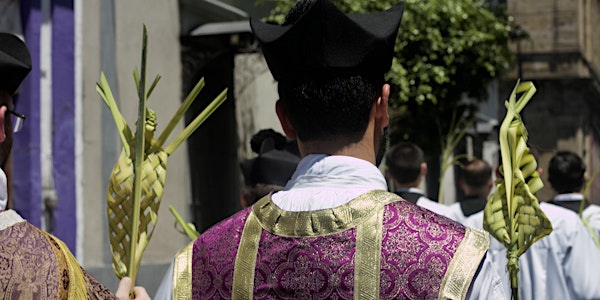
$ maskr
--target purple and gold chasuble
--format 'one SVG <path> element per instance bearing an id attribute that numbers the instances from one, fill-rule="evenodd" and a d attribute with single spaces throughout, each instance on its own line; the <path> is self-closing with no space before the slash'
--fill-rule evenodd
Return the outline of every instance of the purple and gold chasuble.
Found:
<path id="1" fill-rule="evenodd" d="M 344 205 L 330 209 L 307 212 L 293 212 L 280 210 L 267 195 L 251 208 L 241 211 L 210 229 L 181 251 L 176 260 L 174 278 L 174 299 L 190 298 L 195 299 L 336 299 L 464 299 L 478 267 L 486 252 L 489 240 L 483 232 L 468 228 L 403 200 L 395 194 L 382 191 L 372 191 L 356 198 Z"/>
<path id="2" fill-rule="evenodd" d="M 82 269 L 64 243 L 55 237 L 42 231 L 28 222 L 20 221 L 6 228 L 0 228 L 0 300 L 15 299 L 21 299 L 26 300 L 37 299 L 116 299 L 116 297 Z M 0 214 L 17 214 L 11 210 Z"/>

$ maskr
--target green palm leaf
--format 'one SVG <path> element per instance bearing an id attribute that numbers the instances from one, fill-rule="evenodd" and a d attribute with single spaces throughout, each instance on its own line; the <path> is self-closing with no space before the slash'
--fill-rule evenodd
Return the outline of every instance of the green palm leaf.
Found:
<path id="1" fill-rule="evenodd" d="M 501 177 L 496 180 L 496 190 L 490 197 L 484 211 L 484 228 L 507 248 L 507 266 L 511 279 L 511 286 L 513 298 L 518 300 L 518 272 L 519 268 L 518 259 L 531 245 L 548 234 L 552 231 L 552 225 L 541 209 L 535 194 L 542 188 L 543 184 L 537 171 L 537 163 L 534 156 L 530 153 L 527 144 L 527 131 L 520 117 L 520 113 L 536 91 L 534 85 L 530 82 L 517 83 L 509 98 L 505 103 L 507 111 L 506 116 L 501 126 L 499 135 L 502 163 L 500 167 Z M 517 100 L 516 95 L 522 93 L 521 97 Z"/>
<path id="2" fill-rule="evenodd" d="M 120 112 L 108 82 L 103 73 L 97 86 L 97 91 L 112 113 L 118 132 L 123 144 L 123 151 L 110 176 L 107 198 L 110 241 L 113 260 L 113 269 L 118 279 L 128 275 L 134 284 L 143 254 L 151 238 L 158 219 L 158 212 L 164 189 L 168 156 L 204 122 L 226 99 L 227 88 L 211 102 L 167 147 L 163 148 L 164 143 L 182 118 L 204 85 L 205 80 L 201 79 L 172 118 L 158 140 L 153 137 L 158 123 L 154 111 L 146 107 L 146 102 L 161 77 L 157 76 L 146 91 L 146 73 L 147 31 L 145 25 L 143 29 L 141 71 L 134 70 L 133 77 L 138 91 L 139 105 L 135 136 Z"/>

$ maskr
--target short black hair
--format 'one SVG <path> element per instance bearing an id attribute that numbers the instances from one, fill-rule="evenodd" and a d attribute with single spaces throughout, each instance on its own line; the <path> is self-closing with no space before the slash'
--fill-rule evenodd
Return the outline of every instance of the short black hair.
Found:
<path id="1" fill-rule="evenodd" d="M 342 136 L 350 138 L 350 141 L 358 141 L 365 131 L 368 124 L 371 109 L 379 94 L 376 81 L 366 76 L 360 75 L 350 75 L 330 74 L 309 78 L 279 81 L 278 90 L 282 105 L 297 133 L 299 139 L 303 141 L 322 140 L 329 138 Z M 382 86 L 384 80 L 378 81 Z"/>
<path id="2" fill-rule="evenodd" d="M 405 184 L 414 182 L 418 177 L 421 171 L 421 165 L 424 161 L 424 151 L 418 146 L 409 142 L 400 142 L 392 147 L 389 151 L 386 157 L 386 165 L 392 177 L 400 184 Z"/>
<path id="3" fill-rule="evenodd" d="M 480 159 L 476 159 L 470 161 L 465 165 L 461 168 L 462 174 L 462 179 L 467 186 L 474 188 L 481 188 L 487 186 L 491 178 L 492 174 L 492 169 L 490 165 L 485 161 Z"/>
<path id="4" fill-rule="evenodd" d="M 548 169 L 548 179 L 554 190 L 559 193 L 567 193 L 578 192 L 582 188 L 584 181 L 584 175 L 586 170 L 586 166 L 581 157 L 570 151 L 559 151 L 550 161 Z"/>

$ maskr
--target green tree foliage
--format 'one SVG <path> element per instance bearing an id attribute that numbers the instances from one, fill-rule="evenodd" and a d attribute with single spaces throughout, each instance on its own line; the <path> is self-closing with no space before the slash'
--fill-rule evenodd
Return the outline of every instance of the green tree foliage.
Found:
<path id="1" fill-rule="evenodd" d="M 511 25 L 510 19 L 501 13 L 494 13 L 483 0 L 404 0 L 405 10 L 395 48 L 396 54 L 391 71 L 386 76 L 392 87 L 392 95 L 390 102 L 392 120 L 391 135 L 392 141 L 409 140 L 420 145 L 430 154 L 439 153 L 441 137 L 447 135 L 453 114 L 460 116 L 471 115 L 476 106 L 460 104 L 462 95 L 466 95 L 480 101 L 487 98 L 486 87 L 491 80 L 500 76 L 510 67 L 512 56 L 508 48 L 508 42 Z M 386 10 L 399 0 L 333 0 L 341 9 L 349 13 L 362 13 Z M 270 21 L 282 23 L 287 12 L 297 0 L 278 0 L 277 5 L 271 14 Z"/>

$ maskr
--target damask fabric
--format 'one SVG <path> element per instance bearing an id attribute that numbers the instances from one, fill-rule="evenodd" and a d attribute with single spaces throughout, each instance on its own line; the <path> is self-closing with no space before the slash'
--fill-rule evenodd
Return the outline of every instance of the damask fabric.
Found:
<path id="1" fill-rule="evenodd" d="M 354 157 L 312 154 L 303 158 L 284 190 L 273 194 L 266 200 L 269 205 L 251 213 L 249 208 L 220 223 L 202 235 L 197 241 L 195 256 L 195 267 L 206 265 L 206 271 L 201 273 L 195 268 L 195 282 L 189 279 L 187 272 L 169 271 L 154 299 L 191 299 L 192 286 L 197 290 L 212 289 L 207 297 L 228 298 L 227 291 L 233 284 L 234 277 L 233 270 L 240 234 L 249 236 L 240 247 L 246 249 L 258 248 L 254 257 L 258 263 L 240 264 L 244 270 L 255 270 L 254 266 L 260 263 L 264 266 L 271 263 L 264 260 L 267 254 L 280 262 L 289 255 L 302 259 L 297 261 L 296 266 L 314 275 L 301 286 L 314 284 L 312 278 L 318 279 L 322 272 L 312 272 L 313 268 L 308 268 L 306 258 L 318 256 L 328 259 L 327 268 L 338 266 L 332 280 L 324 289 L 328 290 L 330 285 L 335 293 L 348 296 L 339 292 L 342 287 L 347 288 L 351 282 L 362 281 L 354 277 L 354 262 L 359 248 L 370 249 L 377 245 L 384 249 L 375 251 L 365 251 L 375 255 L 359 255 L 358 261 L 368 261 L 361 266 L 378 267 L 384 264 L 389 265 L 401 259 L 409 259 L 409 253 L 421 251 L 432 253 L 436 249 L 422 243 L 415 243 L 410 239 L 436 237 L 445 232 L 443 241 L 452 236 L 458 239 L 464 232 L 466 237 L 459 244 L 457 240 L 451 245 L 481 245 L 481 236 L 443 217 L 404 201 L 388 204 L 376 209 L 369 204 L 358 205 L 361 209 L 354 211 L 344 209 L 364 202 L 363 194 L 382 193 L 398 198 L 393 194 L 385 192 L 387 188 L 385 179 L 379 170 L 371 163 Z M 506 299 L 505 282 L 500 278 L 488 256 L 475 262 L 470 260 L 479 257 L 467 251 L 453 251 L 452 247 L 445 247 L 440 255 L 427 256 L 432 267 L 447 264 L 447 274 L 457 275 L 467 280 L 475 279 L 467 299 Z M 359 241 L 372 240 L 358 237 L 371 234 L 366 221 L 360 225 L 347 221 L 354 213 L 380 216 L 380 241 L 366 246 Z M 371 272 L 372 278 L 379 274 L 381 285 L 376 287 L 383 293 L 390 293 L 399 289 L 399 284 L 389 280 L 394 273 L 388 268 L 383 268 L 378 272 Z M 296 215 L 302 223 L 303 232 L 317 230 L 320 234 L 310 237 L 294 238 L 289 234 L 271 235 L 280 231 L 277 227 L 294 227 Z M 173 262 L 173 270 L 187 270 L 186 261 L 192 267 L 191 256 L 178 255 Z M 273 282 L 273 277 L 262 271 L 243 280 L 244 285 L 249 282 L 253 285 L 251 292 L 263 285 L 254 285 L 254 278 L 266 278 L 268 282 Z M 447 288 L 461 294 L 468 288 L 455 284 L 464 280 L 442 280 Z M 398 249 L 401 243 L 403 252 L 383 259 L 384 254 L 389 254 L 388 248 Z M 285 272 L 285 262 L 268 270 L 271 274 Z M 296 276 L 281 277 L 285 283 L 301 284 Z M 353 223 L 342 232 L 329 233 L 336 223 L 342 227 Z M 357 298 L 376 297 L 380 292 L 372 294 L 361 293 Z M 425 281 L 420 282 L 414 274 L 416 282 L 409 286 L 421 288 Z M 478 266 L 477 275 L 470 274 L 465 270 Z M 397 235 L 404 234 L 409 238 L 398 243 Z M 248 230 L 244 229 L 247 216 L 251 216 Z M 186 298 L 184 288 L 173 291 L 173 287 L 188 287 Z M 413 255 L 413 267 L 421 262 Z M 389 228 L 398 222 L 402 224 L 395 230 Z M 434 280 L 428 276 L 420 276 L 430 283 Z M 291 246 L 296 247 L 293 253 L 287 252 Z M 462 263 L 470 263 L 469 267 L 462 268 Z M 418 270 L 427 273 L 428 266 Z M 422 218 L 430 219 L 428 223 L 422 223 Z M 342 222 L 330 222 L 334 219 L 346 220 Z M 317 247 L 323 246 L 326 252 L 321 252 Z M 284 244 L 283 249 L 276 245 L 280 242 Z M 270 229 L 264 230 L 260 223 Z M 262 224 L 263 218 L 270 221 Z M 416 296 L 420 300 L 426 296 Z M 411 211 L 417 214 L 410 216 Z M 376 262 L 378 255 L 380 262 Z"/>
<path id="2" fill-rule="evenodd" d="M 79 265 L 73 263 L 74 259 L 65 245 L 61 241 L 23 220 L 16 212 L 10 210 L 0 213 L 0 299 L 81 299 L 86 297 L 90 299 L 117 299 L 114 295 L 83 270 Z"/>
<path id="3" fill-rule="evenodd" d="M 354 258 L 358 251 L 357 227 L 365 220 L 356 214 L 371 215 L 375 210 L 367 205 L 374 202 L 371 192 L 348 203 L 348 208 L 354 208 L 350 214 L 357 218 L 345 218 L 346 214 L 337 215 L 338 212 L 347 212 L 343 206 L 338 210 L 292 213 L 279 210 L 268 198 L 260 201 L 253 208 L 262 229 L 259 234 L 259 243 L 253 280 L 253 299 L 286 298 L 290 299 L 329 298 L 352 299 L 355 269 Z M 448 295 L 464 298 L 487 247 L 487 237 L 479 232 L 479 243 L 465 240 L 465 227 L 407 202 L 400 200 L 383 206 L 382 230 L 379 295 L 380 299 L 437 299 L 441 289 L 459 288 Z M 229 299 L 233 293 L 234 265 L 240 239 L 243 233 L 246 220 L 251 213 L 251 209 L 246 209 L 207 231 L 194 243 L 192 266 L 192 299 Z M 307 225 L 306 231 L 290 231 L 290 224 L 285 221 L 291 218 Z M 361 280 L 373 279 L 368 277 Z"/>

